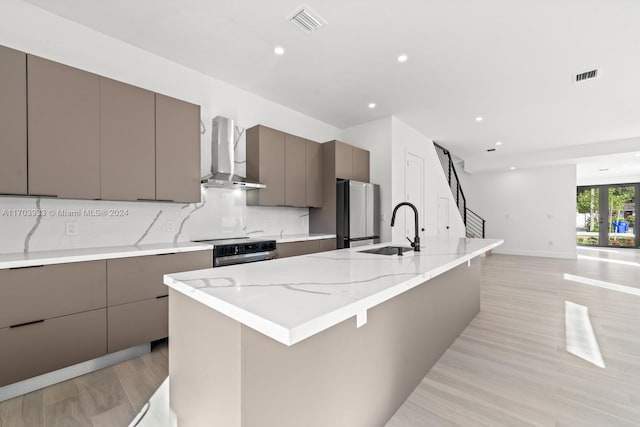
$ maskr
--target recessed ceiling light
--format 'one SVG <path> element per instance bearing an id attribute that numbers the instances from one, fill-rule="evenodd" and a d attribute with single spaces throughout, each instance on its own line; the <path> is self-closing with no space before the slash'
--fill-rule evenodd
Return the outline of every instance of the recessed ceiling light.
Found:
<path id="1" fill-rule="evenodd" d="M 372 102 L 368 104 L 368 108 L 371 109 L 375 108 L 376 106 L 376 104 Z"/>
<path id="2" fill-rule="evenodd" d="M 516 169 L 516 167 L 515 166 L 511 166 L 510 169 L 511 171 L 512 169 L 512 171 Z"/>
<path id="3" fill-rule="evenodd" d="M 408 60 L 408 56 L 406 54 L 402 54 L 397 57 L 398 62 L 403 63 L 407 61 Z"/>
<path id="4" fill-rule="evenodd" d="M 283 47 L 281 46 L 276 46 L 274 49 L 274 53 L 277 55 L 283 55 L 285 51 Z"/>
<path id="5" fill-rule="evenodd" d="M 477 122 L 481 122 L 483 121 L 483 117 L 479 116 L 475 118 L 476 123 Z"/>
<path id="6" fill-rule="evenodd" d="M 503 143 L 500 141 L 499 141 L 494 144 L 497 146 L 501 146 Z"/>

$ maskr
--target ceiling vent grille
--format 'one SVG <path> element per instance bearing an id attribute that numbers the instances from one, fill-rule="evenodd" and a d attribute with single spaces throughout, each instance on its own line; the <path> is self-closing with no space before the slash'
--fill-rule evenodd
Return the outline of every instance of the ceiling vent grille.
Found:
<path id="1" fill-rule="evenodd" d="M 579 82 L 587 80 L 596 78 L 598 75 L 598 71 L 599 70 L 596 69 L 581 73 L 580 73 L 575 76 L 575 82 Z"/>
<path id="2" fill-rule="evenodd" d="M 327 22 L 318 15 L 310 10 L 307 6 L 303 6 L 297 9 L 288 19 L 308 34 L 320 28 L 324 24 Z"/>

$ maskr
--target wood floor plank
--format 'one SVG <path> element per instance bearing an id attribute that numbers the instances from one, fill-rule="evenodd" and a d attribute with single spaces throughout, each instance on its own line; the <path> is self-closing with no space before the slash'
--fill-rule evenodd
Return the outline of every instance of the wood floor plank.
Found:
<path id="1" fill-rule="evenodd" d="M 61 401 L 45 406 L 45 427 L 86 427 L 91 425 L 90 417 L 84 411 L 79 395 L 77 395 Z"/>
<path id="2" fill-rule="evenodd" d="M 74 379 L 79 390 L 78 397 L 84 415 L 89 419 L 129 401 L 127 396 L 113 366 Z"/>
<path id="3" fill-rule="evenodd" d="M 129 402 L 126 402 L 91 418 L 91 423 L 92 427 L 114 427 L 121 426 L 123 427 L 128 426 L 131 421 L 135 417 L 136 413 Z"/>

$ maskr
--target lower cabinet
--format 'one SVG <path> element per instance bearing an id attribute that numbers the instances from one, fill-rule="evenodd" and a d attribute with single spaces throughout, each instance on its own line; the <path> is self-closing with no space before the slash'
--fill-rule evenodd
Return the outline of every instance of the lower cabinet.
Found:
<path id="1" fill-rule="evenodd" d="M 106 333 L 107 329 L 107 315 L 105 308 L 49 319 L 28 324 L 0 329 L 0 386 L 6 385 L 101 356 L 107 353 Z"/>
<path id="2" fill-rule="evenodd" d="M 336 249 L 336 238 L 331 239 L 311 240 L 304 241 L 281 243 L 277 243 L 277 254 L 278 258 L 285 258 L 287 257 L 304 255 L 314 253 L 327 251 Z"/>
<path id="3" fill-rule="evenodd" d="M 141 344 L 168 337 L 168 297 L 159 297 L 115 306 L 107 308 L 108 318 L 108 352 L 111 353 Z"/>
<path id="4" fill-rule="evenodd" d="M 107 260 L 108 351 L 109 353 L 168 337 L 168 289 L 163 283 L 163 276 L 167 274 L 208 268 L 212 268 L 212 250 L 199 251 L 115 259 Z"/>
<path id="5" fill-rule="evenodd" d="M 212 251 L 206 250 L 163 255 L 92 261 L 0 270 L 0 387 L 138 345 L 168 337 L 168 289 L 162 282 L 164 274 L 208 268 L 212 267 Z"/>

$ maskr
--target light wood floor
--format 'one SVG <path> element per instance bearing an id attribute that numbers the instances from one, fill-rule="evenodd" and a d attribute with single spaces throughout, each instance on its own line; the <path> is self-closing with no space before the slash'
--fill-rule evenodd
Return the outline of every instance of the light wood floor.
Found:
<path id="1" fill-rule="evenodd" d="M 389 422 L 386 427 L 441 426 L 640 426 L 640 297 L 565 280 L 564 273 L 640 288 L 640 250 L 623 250 L 608 252 L 580 249 L 580 256 L 623 261 L 627 264 L 616 264 L 584 258 L 565 260 L 496 255 L 483 259 L 481 312 L 439 361 Z M 63 383 L 0 404 L 0 427 L 73 426 L 126 426 L 167 375 L 167 349 L 165 344 L 146 356 Z M 565 346 L 565 300 L 586 306 L 606 367 L 600 368 L 567 352 Z"/>
<path id="2" fill-rule="evenodd" d="M 0 427 L 74 427 L 97 426 L 112 427 L 127 426 L 168 375 L 168 346 L 166 341 L 153 346 L 151 352 L 140 357 L 40 390 L 0 403 Z"/>
<path id="3" fill-rule="evenodd" d="M 626 261 L 627 265 L 581 258 L 576 261 L 497 255 L 489 256 L 483 261 L 481 312 L 441 358 L 390 421 L 386 427 L 437 426 L 640 426 L 640 297 L 564 280 L 564 273 L 640 288 L 640 253 L 635 250 L 608 252 L 580 249 L 578 255 Z M 589 315 L 606 367 L 602 369 L 567 352 L 565 346 L 565 300 L 589 307 Z"/>

